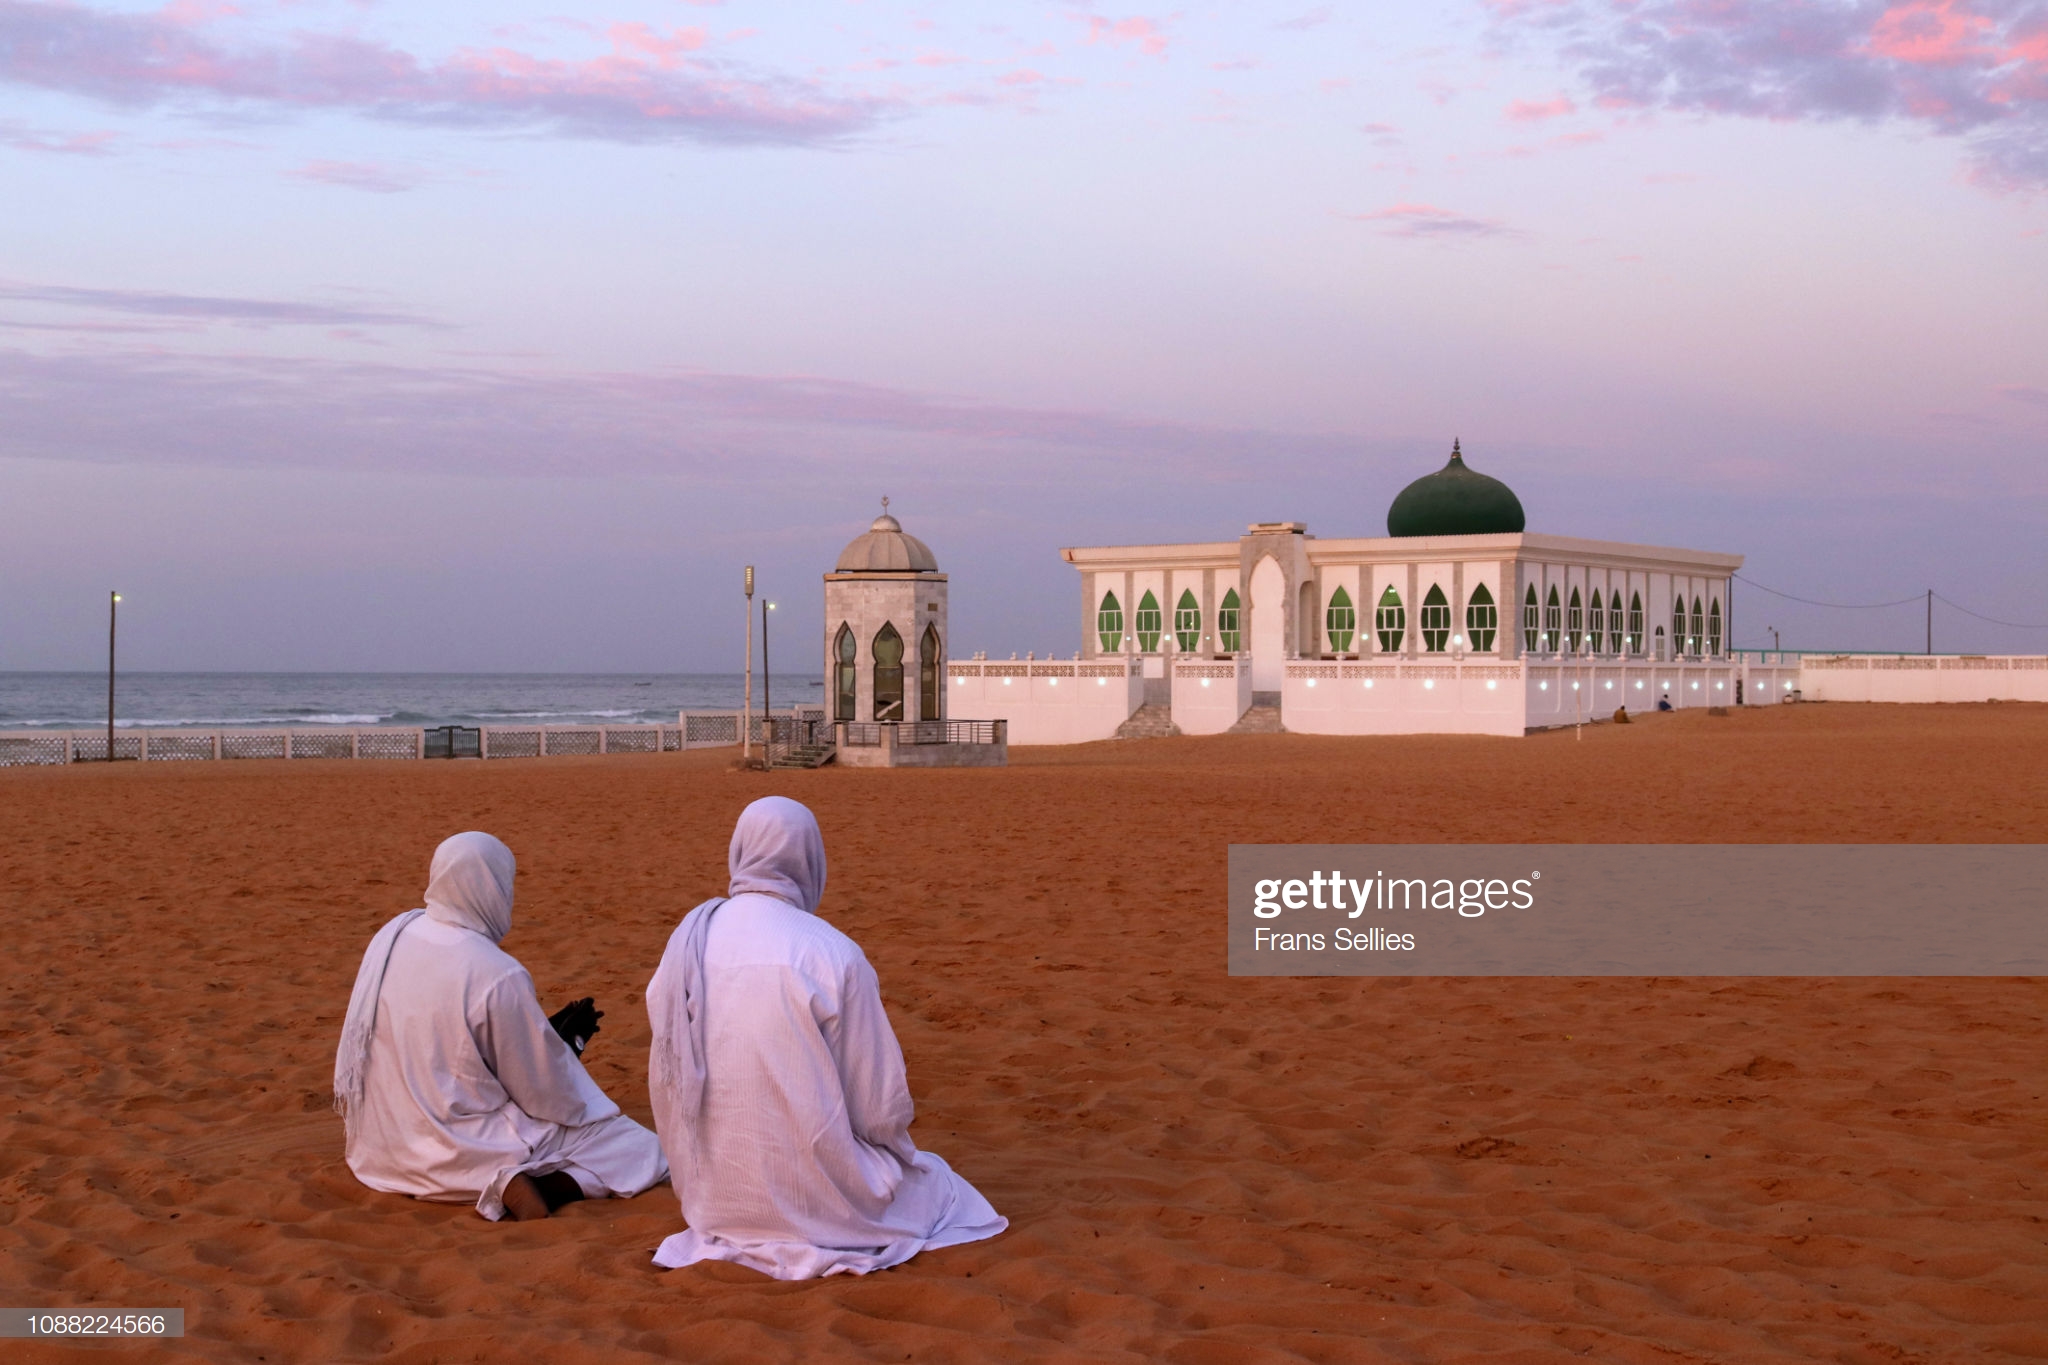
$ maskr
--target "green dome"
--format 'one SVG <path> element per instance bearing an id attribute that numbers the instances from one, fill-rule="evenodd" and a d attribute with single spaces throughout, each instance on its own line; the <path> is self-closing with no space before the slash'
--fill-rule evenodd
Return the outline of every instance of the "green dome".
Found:
<path id="1" fill-rule="evenodd" d="M 1501 481 L 1466 468 L 1456 441 L 1449 462 L 1440 470 L 1411 482 L 1393 501 L 1387 515 L 1388 535 L 1398 537 L 1521 533 L 1525 528 L 1525 513 L 1516 495 Z"/>

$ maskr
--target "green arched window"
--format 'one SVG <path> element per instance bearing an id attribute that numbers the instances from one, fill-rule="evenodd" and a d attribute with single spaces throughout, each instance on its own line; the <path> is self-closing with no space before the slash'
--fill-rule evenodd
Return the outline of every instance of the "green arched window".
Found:
<path id="1" fill-rule="evenodd" d="M 1452 612 L 1440 585 L 1432 584 L 1423 600 L 1420 613 L 1420 625 L 1425 648 L 1428 652 L 1439 653 L 1446 650 L 1451 629 Z"/>
<path id="2" fill-rule="evenodd" d="M 1718 657 L 1722 651 L 1722 614 L 1718 596 L 1711 600 L 1707 618 L 1708 653 Z"/>
<path id="3" fill-rule="evenodd" d="M 1594 589 L 1589 598 L 1588 631 L 1591 652 L 1597 655 L 1605 651 L 1605 614 L 1603 597 L 1599 590 Z"/>
<path id="4" fill-rule="evenodd" d="M 1524 641 L 1524 651 L 1531 653 L 1538 652 L 1540 648 L 1540 627 L 1538 594 L 1535 586 L 1531 584 L 1526 590 L 1523 619 Z"/>
<path id="5" fill-rule="evenodd" d="M 921 638 L 919 666 L 920 694 L 919 721 L 937 720 L 940 715 L 941 644 L 935 625 L 929 624 Z"/>
<path id="6" fill-rule="evenodd" d="M 1124 622 L 1121 605 L 1113 592 L 1105 592 L 1097 613 L 1097 626 L 1100 648 L 1103 653 L 1118 653 L 1122 651 Z"/>
<path id="7" fill-rule="evenodd" d="M 1701 599 L 1696 596 L 1692 601 L 1691 626 L 1689 637 L 1689 653 L 1695 656 L 1701 654 L 1704 634 L 1704 620 Z"/>
<path id="8" fill-rule="evenodd" d="M 1199 605 L 1191 591 L 1184 589 L 1176 605 L 1174 625 L 1175 640 L 1179 649 L 1184 652 L 1195 652 L 1200 646 L 1201 615 Z"/>
<path id="9" fill-rule="evenodd" d="M 834 669 L 835 681 L 834 720 L 839 721 L 852 721 L 856 719 L 856 669 L 857 643 L 849 625 L 843 623 L 834 641 Z"/>
<path id="10" fill-rule="evenodd" d="M 1561 641 L 1562 611 L 1558 589 L 1553 585 L 1548 594 L 1545 612 L 1545 622 L 1543 648 L 1546 652 L 1556 652 Z"/>
<path id="11" fill-rule="evenodd" d="M 1684 598 L 1679 596 L 1675 599 L 1672 611 L 1672 618 L 1670 648 L 1673 658 L 1684 656 L 1687 630 L 1687 621 Z"/>
<path id="12" fill-rule="evenodd" d="M 1134 614 L 1134 629 L 1140 651 L 1146 653 L 1158 652 L 1162 630 L 1162 614 L 1155 595 L 1148 589 L 1143 595 Z"/>
<path id="13" fill-rule="evenodd" d="M 1356 630 L 1356 611 L 1346 589 L 1340 585 L 1331 596 L 1326 613 L 1326 636 L 1333 653 L 1349 653 Z"/>
<path id="14" fill-rule="evenodd" d="M 1487 586 L 1483 583 L 1476 586 L 1469 598 L 1466 610 L 1466 632 L 1470 646 L 1475 652 L 1491 652 L 1494 648 L 1497 630 L 1497 608 Z"/>
<path id="15" fill-rule="evenodd" d="M 1631 593 L 1627 624 L 1628 636 L 1627 646 L 1630 654 L 1640 656 L 1644 651 L 1644 617 L 1640 593 Z"/>
<path id="16" fill-rule="evenodd" d="M 1380 598 L 1376 612 L 1375 627 L 1381 652 L 1398 653 L 1402 647 L 1405 630 L 1405 610 L 1399 594 L 1390 584 Z"/>
<path id="17" fill-rule="evenodd" d="M 1217 622 L 1217 632 L 1220 649 L 1227 653 L 1238 653 L 1241 648 L 1240 611 L 1241 603 L 1237 591 L 1233 588 L 1227 591 L 1219 607 Z"/>
<path id="18" fill-rule="evenodd" d="M 1582 605 L 1579 590 L 1574 587 L 1569 600 L 1566 621 L 1566 640 L 1569 653 L 1577 654 L 1580 650 L 1582 635 Z"/>
<path id="19" fill-rule="evenodd" d="M 904 719 L 904 642 L 892 624 L 885 623 L 873 640 L 874 716 L 875 721 L 900 721 Z"/>

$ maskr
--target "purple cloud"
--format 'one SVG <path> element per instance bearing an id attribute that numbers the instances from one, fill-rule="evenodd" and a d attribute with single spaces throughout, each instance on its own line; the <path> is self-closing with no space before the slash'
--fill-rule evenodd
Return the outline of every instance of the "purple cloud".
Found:
<path id="1" fill-rule="evenodd" d="M 1346 215 L 1355 221 L 1378 223 L 1387 235 L 1434 240 L 1461 240 L 1519 235 L 1516 231 L 1497 220 L 1477 218 L 1432 205 L 1419 203 L 1400 203 L 1367 213 Z"/>
<path id="2" fill-rule="evenodd" d="M 444 327 L 441 323 L 415 315 L 286 301 L 187 295 L 150 291 L 83 288 L 0 281 L 0 300 L 85 309 L 131 315 L 264 325 L 377 326 Z"/>
<path id="3" fill-rule="evenodd" d="M 1566 0 L 1553 4 L 1492 0 L 1496 22 L 1506 34 L 1527 30 L 1555 41 L 1603 108 L 1631 110 L 1667 110 L 1777 120 L 1900 121 L 1966 140 L 1973 178 L 1996 189 L 2037 189 L 2048 185 L 2048 10 L 2032 0 Z"/>
<path id="4" fill-rule="evenodd" d="M 313 160 L 289 173 L 293 178 L 324 185 L 380 193 L 399 193 L 417 188 L 425 179 L 416 173 L 373 164 L 331 160 Z"/>
<path id="5" fill-rule="evenodd" d="M 119 135 L 106 129 L 77 133 L 61 133 L 32 127 L 9 121 L 0 123 L 0 145 L 11 149 L 73 155 L 98 156 L 110 154 Z"/>
<path id="6" fill-rule="evenodd" d="M 834 95 L 811 83 L 752 75 L 694 54 L 708 41 L 701 29 L 679 29 L 663 35 L 642 24 L 615 24 L 605 32 L 609 53 L 580 61 L 549 58 L 507 47 L 465 50 L 434 64 L 382 43 L 335 34 L 297 33 L 283 40 L 226 46 L 205 32 L 208 19 L 174 7 L 150 13 L 114 13 L 56 0 L 0 0 L 0 81 L 79 95 L 129 107 L 202 102 L 283 111 L 339 110 L 400 124 L 530 130 L 622 142 L 819 143 L 837 140 L 876 124 L 884 109 L 873 99 Z"/>
<path id="7" fill-rule="evenodd" d="M 2000 386 L 1995 391 L 2005 398 L 2038 408 L 2048 409 L 2048 390 L 2037 386 L 2012 384 Z"/>

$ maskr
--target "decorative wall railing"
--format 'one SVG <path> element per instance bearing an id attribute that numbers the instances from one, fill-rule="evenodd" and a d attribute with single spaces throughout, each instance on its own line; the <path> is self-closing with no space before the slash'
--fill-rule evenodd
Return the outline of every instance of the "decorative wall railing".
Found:
<path id="1" fill-rule="evenodd" d="M 947 677 L 1025 678 L 1125 678 L 1136 665 L 1119 662 L 1060 660 L 979 660 L 949 661 L 946 666 Z"/>
<path id="2" fill-rule="evenodd" d="M 892 733 L 895 744 L 901 746 L 947 744 L 994 744 L 1005 741 L 1006 722 L 999 720 L 945 720 L 910 722 L 843 722 L 838 727 L 844 736 L 841 742 L 850 747 L 881 747 Z"/>
<path id="3" fill-rule="evenodd" d="M 433 757 L 504 758 L 674 752 L 692 746 L 685 742 L 687 725 L 634 725 L 628 726 L 434 727 L 423 729 L 336 727 L 313 730 L 118 730 L 113 741 L 116 760 L 152 762 L 257 759 L 423 759 Z M 0 766 L 54 765 L 106 761 L 108 739 L 103 731 L 0 733 Z"/>

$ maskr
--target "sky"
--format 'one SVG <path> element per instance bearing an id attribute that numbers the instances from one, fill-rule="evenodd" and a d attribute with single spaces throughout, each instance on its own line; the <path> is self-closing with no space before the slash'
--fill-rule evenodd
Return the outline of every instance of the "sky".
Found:
<path id="1" fill-rule="evenodd" d="M 1745 554 L 1733 612 L 1737 645 L 1921 649 L 1932 587 L 1937 650 L 2046 650 L 2048 577 L 2048 1 L 1525 0 L 1420 5 L 713 3 L 0 0 L 0 670 L 104 667 L 107 592 L 121 590 L 124 667 L 197 670 L 736 671 L 743 661 L 742 565 L 756 564 L 787 666 L 821 648 L 821 575 L 888 498 L 951 576 L 952 653 L 1078 649 L 1078 584 L 1060 546 L 1234 539 L 1250 521 L 1300 520 L 1325 538 L 1384 535 L 1386 504 L 1461 439 L 1468 464 L 1513 486 L 1535 531 Z"/>

